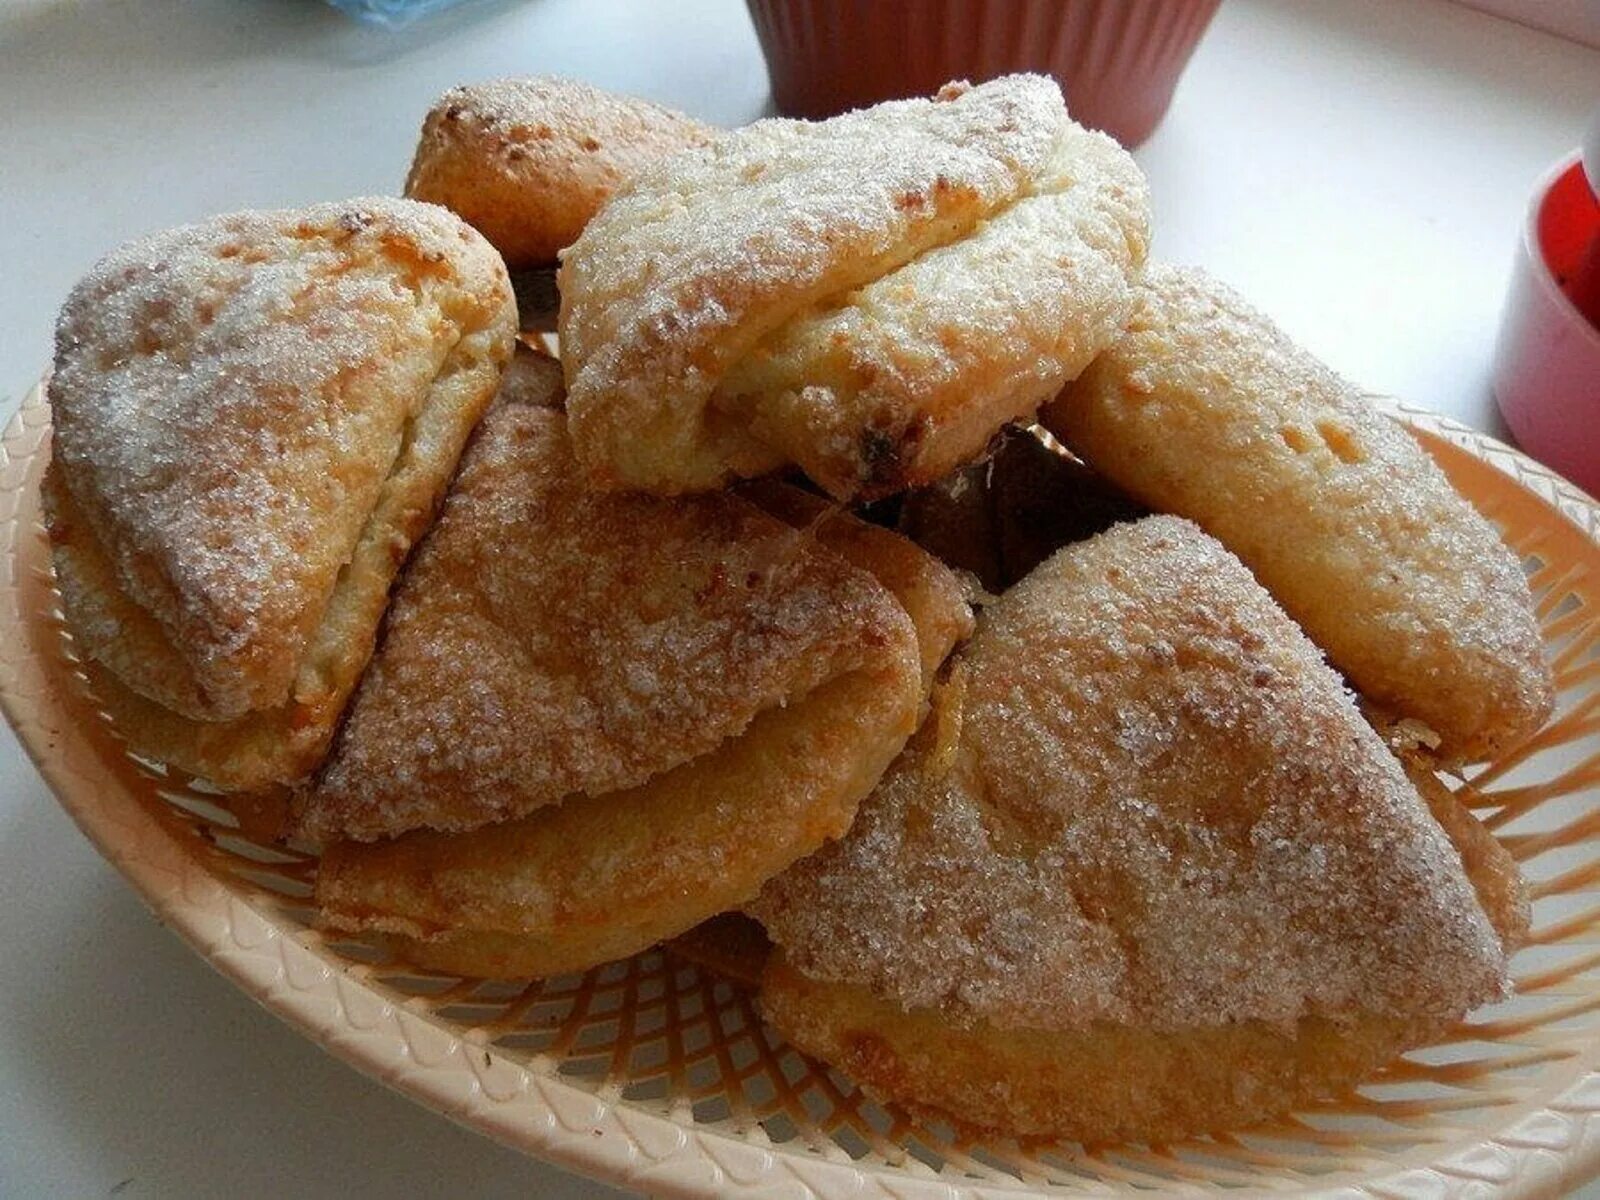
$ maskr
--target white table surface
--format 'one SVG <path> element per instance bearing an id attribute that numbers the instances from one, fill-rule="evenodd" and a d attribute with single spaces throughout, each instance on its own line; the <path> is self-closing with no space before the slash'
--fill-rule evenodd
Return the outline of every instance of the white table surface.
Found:
<path id="1" fill-rule="evenodd" d="M 1600 98 L 1600 53 L 1445 2 L 1227 0 L 1187 74 L 1166 124 L 1138 155 L 1154 187 L 1158 255 L 1215 269 L 1351 378 L 1492 429 L 1496 427 L 1486 374 L 1513 243 L 1534 178 L 1573 145 Z M 53 313 L 76 277 L 122 238 L 235 207 L 284 205 L 397 188 L 429 100 L 449 84 L 510 73 L 560 72 L 667 102 L 713 122 L 738 124 L 764 114 L 769 96 L 758 50 L 740 0 L 483 2 L 466 13 L 397 36 L 358 28 L 310 0 L 0 0 L 0 416 L 8 416 L 49 358 Z M 0 1196 L 590 1196 L 607 1192 L 449 1125 L 333 1060 L 240 995 L 158 926 L 59 811 L 7 730 L 0 733 Z"/>

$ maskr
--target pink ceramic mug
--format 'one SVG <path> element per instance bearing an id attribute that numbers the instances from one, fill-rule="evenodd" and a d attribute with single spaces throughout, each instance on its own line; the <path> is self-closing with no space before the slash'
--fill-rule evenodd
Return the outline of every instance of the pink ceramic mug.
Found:
<path id="1" fill-rule="evenodd" d="M 1577 272 L 1596 272 L 1595 239 L 1600 238 L 1600 209 L 1583 166 L 1586 158 L 1591 176 L 1600 176 L 1600 126 L 1599 122 L 1584 155 L 1572 155 L 1541 181 L 1529 210 L 1517 253 L 1495 356 L 1494 391 L 1504 419 L 1524 449 L 1592 494 L 1600 497 L 1600 329 L 1580 307 L 1578 299 L 1587 297 L 1595 281 L 1575 278 Z"/>

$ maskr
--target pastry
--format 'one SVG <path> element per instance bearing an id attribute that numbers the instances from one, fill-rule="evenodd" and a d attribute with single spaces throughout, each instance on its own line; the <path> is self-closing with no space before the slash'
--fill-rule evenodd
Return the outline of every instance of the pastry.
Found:
<path id="1" fill-rule="evenodd" d="M 767 878 L 839 833 L 916 726 L 935 665 L 970 626 L 966 603 L 954 576 L 898 536 L 794 496 L 779 519 L 734 493 L 671 499 L 586 491 L 559 411 L 505 403 L 485 418 L 443 512 L 397 593 L 385 636 L 329 763 L 298 808 L 300 830 L 325 842 L 316 897 L 328 927 L 394 934 L 412 962 L 467 975 L 551 975 L 628 955 L 747 901 Z"/>
<path id="2" fill-rule="evenodd" d="M 427 114 L 406 184 L 406 195 L 450 208 L 485 235 L 514 270 L 554 262 L 558 252 L 576 239 L 592 216 L 615 191 L 646 166 L 675 151 L 708 143 L 717 131 L 691 118 L 641 99 L 616 95 L 574 80 L 538 77 L 504 79 L 449 89 Z"/>
<path id="3" fill-rule="evenodd" d="M 916 632 L 904 609 L 871 576 L 816 546 L 816 539 L 733 494 L 677 499 L 589 493 L 575 469 L 560 411 L 504 403 L 484 421 L 433 533 L 419 550 L 389 614 L 383 646 L 368 672 L 332 756 L 298 806 L 297 828 L 312 840 L 375 839 L 422 828 L 457 832 L 521 816 L 579 793 L 595 796 L 627 789 L 709 752 L 740 733 L 764 710 L 798 701 L 841 675 L 874 676 L 902 742 L 922 691 Z"/>
<path id="4" fill-rule="evenodd" d="M 1128 333 L 1041 414 L 1041 422 L 1097 469 L 1152 508 L 1192 518 L 1238 555 L 1363 695 L 1396 715 L 1422 721 L 1439 736 L 1441 757 L 1472 761 L 1492 756 L 1538 728 L 1552 710 L 1553 684 L 1521 565 L 1492 527 L 1462 499 L 1412 436 L 1230 291 L 1198 271 L 1154 265 L 1146 275 Z"/>
<path id="5" fill-rule="evenodd" d="M 917 635 L 924 695 L 928 694 L 952 649 L 971 633 L 973 623 L 966 586 L 908 538 L 866 522 L 808 491 L 772 480 L 760 480 L 744 485 L 739 491 L 765 511 L 816 538 L 828 549 L 875 577 L 893 596 L 910 617 Z"/>
<path id="6" fill-rule="evenodd" d="M 97 265 L 73 291 L 60 316 L 50 398 L 55 433 L 44 498 L 63 610 L 94 691 L 134 750 L 238 791 L 300 780 L 318 765 L 372 648 L 392 578 L 434 513 L 470 431 L 492 396 L 515 335 L 514 305 L 504 266 L 482 237 L 443 209 L 404 200 L 369 198 L 286 211 L 237 213 L 130 242 Z"/>
<path id="7" fill-rule="evenodd" d="M 775 1027 L 802 1050 L 833 1063 L 873 1093 L 989 1128 L 1086 1140 L 1159 1140 L 1252 1122 L 1354 1081 L 1402 1049 L 1429 1040 L 1506 987 L 1505 952 L 1527 910 L 1497 902 L 1487 915 L 1467 871 L 1506 855 L 1490 838 L 1458 851 L 1312 644 L 1232 556 L 1188 521 L 1153 516 L 1061 550 L 987 609 L 920 733 L 862 808 L 848 835 L 771 881 L 750 908 L 780 950 L 763 977 L 762 1008 Z"/>
<path id="8" fill-rule="evenodd" d="M 1040 76 L 1014 76 L 975 86 L 950 84 L 936 98 L 893 102 L 819 123 L 766 120 L 656 163 L 602 209 L 562 257 L 560 326 L 574 445 L 580 463 L 596 486 L 669 494 L 707 490 L 794 463 L 835 498 L 874 497 L 935 480 L 980 454 L 997 428 L 1030 414 L 1117 335 L 1130 309 L 1131 279 L 1145 258 L 1149 216 L 1144 178 L 1123 149 L 1069 120 L 1056 84 Z"/>

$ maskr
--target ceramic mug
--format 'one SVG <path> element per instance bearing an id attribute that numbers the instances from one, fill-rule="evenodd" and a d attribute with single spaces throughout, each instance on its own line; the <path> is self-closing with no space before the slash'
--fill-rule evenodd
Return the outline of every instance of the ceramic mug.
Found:
<path id="1" fill-rule="evenodd" d="M 1600 329 L 1573 299 L 1574 272 L 1596 269 L 1594 239 L 1600 236 L 1600 207 L 1583 168 L 1584 156 L 1574 153 L 1543 178 L 1528 211 L 1517 250 L 1495 356 L 1494 389 L 1499 408 L 1522 448 L 1592 494 L 1600 496 Z M 1600 169 L 1599 144 L 1589 151 L 1591 169 Z"/>

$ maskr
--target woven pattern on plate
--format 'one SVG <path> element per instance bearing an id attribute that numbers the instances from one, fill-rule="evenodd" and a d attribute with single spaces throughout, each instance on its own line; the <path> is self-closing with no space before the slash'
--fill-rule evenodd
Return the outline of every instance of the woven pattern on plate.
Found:
<path id="1" fill-rule="evenodd" d="M 305 849 L 252 841 L 199 785 L 128 756 L 86 689 L 62 624 L 38 514 L 38 482 L 48 454 L 48 408 L 39 389 L 28 397 L 0 443 L 0 702 L 66 810 L 163 918 L 240 987 L 337 1054 L 436 1109 L 511 1145 L 625 1185 L 673 1194 L 908 1198 L 1238 1189 L 1389 1196 L 1553 1193 L 1600 1168 L 1600 522 L 1600 506 L 1537 464 L 1456 423 L 1397 407 L 1461 490 L 1501 527 L 1526 562 L 1561 692 L 1556 716 L 1535 738 L 1454 784 L 1522 863 L 1535 895 L 1533 942 L 1514 959 L 1517 995 L 1468 1019 L 1442 1044 L 1401 1057 L 1363 1087 L 1255 1130 L 1158 1146 L 1104 1146 L 984 1139 L 873 1103 L 839 1074 L 798 1054 L 761 1025 L 749 990 L 662 949 L 574 976 L 513 985 L 415 972 L 362 941 L 328 940 L 310 926 L 309 890 L 316 859 Z"/>

